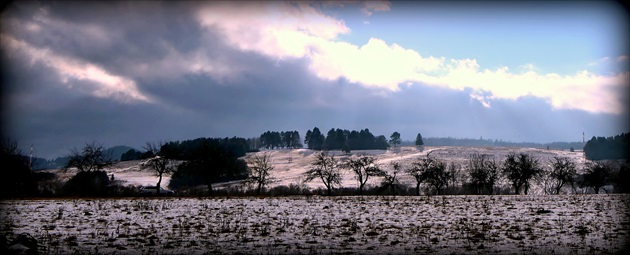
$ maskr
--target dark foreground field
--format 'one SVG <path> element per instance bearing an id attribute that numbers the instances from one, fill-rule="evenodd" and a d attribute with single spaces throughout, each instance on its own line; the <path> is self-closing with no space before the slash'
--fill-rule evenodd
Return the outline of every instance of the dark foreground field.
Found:
<path id="1" fill-rule="evenodd" d="M 0 233 L 6 237 L 9 248 L 17 249 L 15 242 L 20 234 L 26 233 L 38 241 L 38 252 L 46 254 L 173 254 L 235 253 L 258 254 L 400 254 L 436 253 L 441 254 L 615 254 L 628 250 L 627 242 L 630 237 L 630 195 L 590 195 L 516 196 L 365 197 L 322 197 L 230 198 L 92 199 L 62 200 L 12 200 L 0 202 Z"/>

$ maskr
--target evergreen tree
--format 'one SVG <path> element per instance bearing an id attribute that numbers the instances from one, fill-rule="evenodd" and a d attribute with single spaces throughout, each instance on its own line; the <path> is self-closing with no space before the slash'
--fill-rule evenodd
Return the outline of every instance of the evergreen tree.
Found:
<path id="1" fill-rule="evenodd" d="M 394 131 L 390 137 L 389 143 L 394 147 L 395 147 L 401 143 L 400 133 Z"/>
<path id="2" fill-rule="evenodd" d="M 331 130 L 329 130 L 325 139 L 325 148 L 328 150 L 332 150 L 341 149 L 341 145 L 338 144 L 337 133 L 333 127 Z"/>
<path id="3" fill-rule="evenodd" d="M 415 143 L 416 146 L 420 146 L 424 145 L 424 143 L 422 139 L 422 135 L 419 133 L 418 133 L 416 138 Z"/>
<path id="4" fill-rule="evenodd" d="M 320 150 L 324 149 L 325 137 L 317 127 L 316 126 L 310 134 L 310 137 L 309 135 L 310 129 L 307 133 L 307 144 L 309 149 L 316 150 Z"/>

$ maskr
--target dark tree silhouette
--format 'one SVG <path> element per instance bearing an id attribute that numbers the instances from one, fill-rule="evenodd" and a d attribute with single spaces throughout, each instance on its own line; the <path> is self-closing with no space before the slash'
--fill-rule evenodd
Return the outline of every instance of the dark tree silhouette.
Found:
<path id="1" fill-rule="evenodd" d="M 109 189 L 110 179 L 105 171 L 99 170 L 93 170 L 91 171 L 80 171 L 66 182 L 62 188 L 62 192 L 66 195 L 77 196 L 104 196 L 108 195 Z"/>
<path id="2" fill-rule="evenodd" d="M 328 150 L 333 150 L 342 149 L 340 148 L 344 145 L 339 143 L 339 138 L 337 137 L 337 133 L 335 129 L 333 128 L 330 130 L 329 130 L 325 139 L 325 148 Z"/>
<path id="3" fill-rule="evenodd" d="M 289 131 L 287 135 L 286 136 L 288 142 L 287 143 L 287 147 L 295 149 L 304 147 L 303 146 L 302 142 L 301 144 L 301 139 L 298 131 Z"/>
<path id="4" fill-rule="evenodd" d="M 274 132 L 268 131 L 260 135 L 261 147 L 268 149 L 274 149 L 280 147 L 282 147 L 283 143 L 283 138 L 281 133 L 277 132 Z"/>
<path id="5" fill-rule="evenodd" d="M 173 172 L 175 168 L 175 161 L 166 153 L 161 150 L 162 147 L 167 148 L 162 142 L 157 146 L 151 143 L 147 143 L 145 147 L 148 155 L 154 155 L 141 163 L 141 167 L 147 169 L 153 170 L 155 174 L 159 177 L 156 185 L 157 189 L 157 194 L 159 195 L 161 191 L 161 184 L 163 175 Z"/>
<path id="6" fill-rule="evenodd" d="M 357 158 L 352 158 L 347 161 L 342 167 L 348 169 L 354 173 L 356 177 L 359 184 L 359 195 L 363 195 L 364 188 L 366 184 L 370 177 L 375 176 L 382 176 L 384 172 L 374 164 L 376 158 L 364 155 Z"/>
<path id="7" fill-rule="evenodd" d="M 625 162 L 620 164 L 617 171 L 616 172 L 612 177 L 612 182 L 614 186 L 615 192 L 622 193 L 630 193 L 630 160 L 626 160 Z"/>
<path id="8" fill-rule="evenodd" d="M 185 161 L 178 165 L 177 169 L 172 176 L 168 187 L 175 189 L 186 187 L 190 187 L 203 184 L 207 186 L 208 192 L 212 196 L 213 190 L 212 184 L 216 183 L 247 178 L 247 163 L 238 157 L 244 156 L 249 146 L 246 139 L 233 137 L 224 139 L 208 138 L 201 138 L 179 142 L 170 142 L 161 147 L 161 151 L 169 151 L 166 155 L 178 155 L 171 158 Z"/>
<path id="9" fill-rule="evenodd" d="M 371 149 L 386 150 L 390 147 L 386 137 L 384 135 L 380 135 L 376 137 L 374 144 L 372 148 L 365 148 L 367 149 Z"/>
<path id="10" fill-rule="evenodd" d="M 491 160 L 488 155 L 475 153 L 469 156 L 467 162 L 466 160 L 466 165 L 469 177 L 469 183 L 472 189 L 473 189 L 473 193 L 477 195 L 486 194 L 492 195 L 494 191 L 494 187 L 499 178 L 500 174 L 499 167 L 494 159 Z"/>
<path id="11" fill-rule="evenodd" d="M 392 162 L 391 165 L 391 169 L 387 171 L 383 171 L 381 174 L 383 177 L 383 182 L 382 182 L 385 187 L 389 187 L 391 194 L 395 196 L 396 194 L 396 189 L 397 185 L 399 185 L 398 175 L 401 171 L 402 169 L 402 165 L 398 162 Z"/>
<path id="12" fill-rule="evenodd" d="M 568 158 L 558 157 L 554 157 L 554 159 L 551 163 L 552 168 L 548 174 L 551 179 L 551 187 L 554 194 L 560 194 L 561 189 L 567 184 L 571 185 L 571 187 L 574 187 L 574 180 L 577 174 L 576 164 Z"/>
<path id="13" fill-rule="evenodd" d="M 415 143 L 416 146 L 420 146 L 424 145 L 423 138 L 422 140 L 422 135 L 419 133 L 418 133 L 416 138 Z"/>
<path id="14" fill-rule="evenodd" d="M 3 139 L 1 142 L 0 161 L 2 164 L 2 171 L 3 175 L 0 179 L 0 197 L 16 197 L 33 195 L 37 189 L 37 185 L 34 174 L 29 167 L 29 159 L 18 149 L 17 142 L 7 139 Z"/>
<path id="15" fill-rule="evenodd" d="M 587 159 L 593 160 L 614 159 L 630 159 L 629 151 L 630 145 L 630 133 L 625 133 L 616 136 L 606 137 L 592 137 L 592 139 L 587 142 L 584 148 L 584 152 Z"/>
<path id="16" fill-rule="evenodd" d="M 89 172 L 94 171 L 98 171 L 110 166 L 114 163 L 109 155 L 105 155 L 103 147 L 95 142 L 93 142 L 85 145 L 81 152 L 80 152 L 75 148 L 71 150 L 71 154 L 68 156 L 69 160 L 64 168 L 65 169 L 73 168 L 77 168 L 80 173 L 84 171 Z"/>
<path id="17" fill-rule="evenodd" d="M 447 164 L 440 160 L 434 158 L 434 164 L 424 172 L 425 176 L 423 179 L 429 184 L 430 188 L 431 187 L 435 190 L 435 194 L 440 195 L 445 187 L 447 187 L 449 182 L 452 178 L 447 170 Z"/>
<path id="18" fill-rule="evenodd" d="M 339 185 L 341 181 L 341 174 L 338 167 L 338 163 L 334 156 L 329 156 L 327 152 L 320 152 L 315 156 L 315 160 L 312 164 L 312 168 L 305 173 L 306 177 L 305 182 L 309 182 L 315 179 L 320 179 L 327 188 L 327 195 L 331 195 L 333 189 L 335 185 Z"/>
<path id="19" fill-rule="evenodd" d="M 511 183 L 512 187 L 514 188 L 515 194 L 520 194 L 522 190 L 523 194 L 528 194 L 530 182 L 532 179 L 537 177 L 543 173 L 543 171 L 538 160 L 529 154 L 521 153 L 517 154 L 509 153 L 506 158 L 503 164 L 502 172 Z"/>
<path id="20" fill-rule="evenodd" d="M 580 184 L 581 187 L 589 187 L 593 189 L 596 194 L 598 194 L 600 189 L 603 189 L 604 186 L 610 184 L 611 165 L 601 162 L 588 162 L 586 165 L 585 174 L 583 175 L 583 179 Z M 607 191 L 604 189 L 605 193 Z"/>
<path id="21" fill-rule="evenodd" d="M 400 133 L 396 132 L 393 132 L 390 137 L 389 143 L 394 147 L 401 144 L 401 142 Z"/>
<path id="22" fill-rule="evenodd" d="M 265 154 L 261 155 L 256 155 L 249 160 L 249 175 L 248 182 L 253 184 L 257 186 L 256 190 L 256 194 L 260 195 L 265 186 L 269 184 L 274 181 L 270 178 L 271 172 L 274 168 L 270 162 L 270 158 L 269 154 Z"/>
<path id="23" fill-rule="evenodd" d="M 305 139 L 305 143 L 307 144 L 308 148 L 309 149 L 316 150 L 320 150 L 324 149 L 325 137 L 317 127 L 316 127 L 312 130 L 314 131 L 309 130 L 307 131 Z"/>
<path id="24" fill-rule="evenodd" d="M 149 157 L 145 151 L 145 153 L 138 151 L 134 149 L 129 149 L 129 150 L 121 155 L 121 161 L 128 161 L 132 160 L 145 159 Z"/>
<path id="25" fill-rule="evenodd" d="M 414 162 L 412 164 L 411 168 L 407 169 L 407 173 L 413 177 L 416 181 L 416 194 L 420 196 L 420 186 L 422 183 L 426 183 L 435 190 L 436 194 L 441 194 L 442 190 L 447 186 L 449 182 L 452 178 L 449 171 L 446 171 L 447 164 L 440 160 L 433 158 L 428 154 L 425 158 L 421 158 Z"/>

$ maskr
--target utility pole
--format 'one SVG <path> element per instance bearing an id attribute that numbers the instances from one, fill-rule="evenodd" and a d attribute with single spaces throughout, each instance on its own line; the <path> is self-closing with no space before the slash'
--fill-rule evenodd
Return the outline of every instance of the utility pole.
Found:
<path id="1" fill-rule="evenodd" d="M 33 146 L 31 143 L 30 150 L 29 165 L 29 169 L 31 169 L 32 171 L 33 155 Z"/>

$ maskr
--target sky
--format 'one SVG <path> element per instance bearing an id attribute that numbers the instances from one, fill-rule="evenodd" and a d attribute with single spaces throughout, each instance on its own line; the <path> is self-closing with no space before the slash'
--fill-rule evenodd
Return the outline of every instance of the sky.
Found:
<path id="1" fill-rule="evenodd" d="M 447 1 L 392 2 L 380 1 L 287 2 L 121 1 L 108 2 L 88 1 L 15 1 L 3 7 L 0 18 L 0 56 L 2 87 L 2 135 L 18 143 L 25 153 L 33 146 L 35 155 L 50 158 L 67 155 L 70 149 L 95 141 L 105 146 L 125 145 L 140 148 L 148 142 L 182 140 L 203 137 L 256 137 L 266 131 L 299 131 L 302 136 L 316 126 L 325 133 L 332 128 L 355 130 L 368 128 L 373 134 L 388 136 L 397 130 L 403 140 L 413 140 L 417 136 L 498 139 L 517 142 L 581 141 L 583 136 L 611 136 L 630 131 L 628 100 L 630 84 L 628 11 L 617 2 L 599 1 L 568 2 L 516 1 L 465 2 Z"/>

